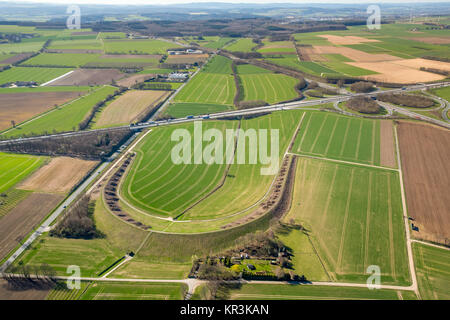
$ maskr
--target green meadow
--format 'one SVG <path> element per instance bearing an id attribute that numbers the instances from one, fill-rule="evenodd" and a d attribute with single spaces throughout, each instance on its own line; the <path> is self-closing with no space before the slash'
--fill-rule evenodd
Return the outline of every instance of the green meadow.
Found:
<path id="1" fill-rule="evenodd" d="M 374 165 L 380 165 L 380 125 L 379 120 L 366 119 L 349 117 L 326 112 L 312 112 L 306 114 L 292 149 L 292 152 L 307 155 L 318 157 L 322 157 Z"/>
<path id="2" fill-rule="evenodd" d="M 429 300 L 450 300 L 450 295 L 449 289 L 450 287 L 450 251 L 447 249 L 443 249 L 430 246 L 419 243 L 413 243 L 413 248 L 414 258 L 418 282 L 419 292 L 422 299 Z"/>
<path id="3" fill-rule="evenodd" d="M 47 82 L 60 76 L 70 71 L 70 68 L 50 68 L 28 67 L 13 67 L 13 68 L 0 72 L 0 84 L 11 82 L 22 81 L 31 81 L 36 82 L 40 84 Z"/>
<path id="4" fill-rule="evenodd" d="M 333 281 L 343 281 L 364 283 L 367 279 L 367 268 L 372 265 L 380 266 L 381 273 L 381 283 L 386 284 L 391 283 L 406 285 L 410 283 L 399 178 L 397 171 L 363 167 L 355 165 L 340 164 L 329 161 L 298 157 L 294 194 L 291 209 L 284 219 L 288 222 L 292 219 L 304 227 L 317 251 L 327 275 Z M 296 264 L 301 269 L 305 262 L 300 259 Z M 294 255 L 300 244 L 299 242 L 294 248 Z"/>

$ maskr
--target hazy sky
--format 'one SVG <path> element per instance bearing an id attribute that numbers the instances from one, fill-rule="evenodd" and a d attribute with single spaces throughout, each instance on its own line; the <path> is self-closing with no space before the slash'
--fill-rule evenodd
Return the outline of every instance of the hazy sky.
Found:
<path id="1" fill-rule="evenodd" d="M 140 4 L 151 4 L 155 5 L 168 4 L 209 2 L 246 3 L 358 3 L 371 3 L 375 4 L 380 3 L 403 3 L 426 2 L 450 2 L 450 0 L 371 0 L 373 1 L 367 0 L 16 0 L 12 2 L 37 2 L 46 3 L 75 4 L 115 4 L 119 5 Z M 10 0 L 0 0 L 1 1 L 12 1 Z"/>

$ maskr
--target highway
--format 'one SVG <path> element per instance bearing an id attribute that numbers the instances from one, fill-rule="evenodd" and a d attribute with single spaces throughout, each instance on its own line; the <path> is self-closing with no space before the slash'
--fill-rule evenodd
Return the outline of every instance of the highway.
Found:
<path id="1" fill-rule="evenodd" d="M 353 97 L 362 96 L 375 97 L 380 94 L 391 93 L 401 93 L 449 86 L 450 82 L 439 82 L 441 83 L 412 85 L 406 87 L 368 93 L 352 93 L 314 100 L 303 100 L 248 109 L 228 111 L 206 115 L 193 116 L 186 118 L 143 122 L 135 125 L 127 125 L 110 128 L 90 130 L 75 132 L 71 132 L 33 137 L 4 140 L 0 141 L 0 145 L 6 144 L 12 142 L 25 142 L 60 137 L 67 137 L 83 135 L 94 132 L 98 132 L 129 128 L 132 130 L 141 130 L 147 128 L 173 124 L 190 122 L 199 120 L 216 119 L 229 117 L 251 115 L 266 112 L 271 112 L 281 110 L 288 110 L 314 106 L 330 103 L 341 102 L 345 101 Z M 438 125 L 450 128 L 450 124 L 444 121 L 434 119 L 397 106 L 389 108 L 394 108 L 396 112 L 406 115 L 412 118 L 434 123 Z M 176 95 L 171 95 L 172 98 Z"/>

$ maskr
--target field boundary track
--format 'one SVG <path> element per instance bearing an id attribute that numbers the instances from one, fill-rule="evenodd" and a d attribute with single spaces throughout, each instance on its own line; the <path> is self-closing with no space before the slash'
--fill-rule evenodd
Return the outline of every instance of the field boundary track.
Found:
<path id="1" fill-rule="evenodd" d="M 67 76 L 74 72 L 74 70 L 72 70 L 62 75 L 51 80 L 40 85 L 42 87 L 54 82 Z"/>
<path id="2" fill-rule="evenodd" d="M 420 297 L 418 289 L 417 275 L 416 274 L 412 247 L 410 231 L 409 225 L 407 208 L 403 177 L 400 151 L 399 146 L 399 141 L 398 137 L 397 126 L 394 126 L 395 146 L 396 144 L 397 159 L 399 174 L 402 203 L 404 223 L 405 227 L 406 239 L 407 252 L 410 270 L 410 275 L 412 282 L 411 287 L 414 291 L 418 297 Z"/>
<path id="3" fill-rule="evenodd" d="M 378 169 L 394 171 L 398 172 L 400 170 L 399 169 L 388 167 L 379 166 L 356 162 L 347 161 L 323 157 L 314 156 L 306 154 L 289 152 L 289 154 L 296 156 L 310 158 L 320 160 L 324 160 L 337 163 L 353 165 L 366 167 Z"/>

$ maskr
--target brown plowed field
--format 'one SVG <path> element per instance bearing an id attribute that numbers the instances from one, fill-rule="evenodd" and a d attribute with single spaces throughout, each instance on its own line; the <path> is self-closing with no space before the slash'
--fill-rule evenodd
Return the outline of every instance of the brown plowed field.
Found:
<path id="1" fill-rule="evenodd" d="M 317 51 L 312 47 L 298 47 L 298 49 L 300 52 L 302 59 L 300 60 L 304 61 L 308 61 L 325 62 L 328 60 L 323 56 L 317 53 Z"/>
<path id="2" fill-rule="evenodd" d="M 387 54 L 374 54 L 368 53 L 358 50 L 351 48 L 346 47 L 324 46 L 314 46 L 315 51 L 319 54 L 339 54 L 343 55 L 352 60 L 358 62 L 382 62 L 399 60 L 403 59 L 398 57 Z"/>
<path id="3" fill-rule="evenodd" d="M 70 86 L 97 85 L 110 84 L 113 80 L 117 80 L 125 76 L 119 70 L 113 69 L 78 69 L 69 75 L 61 79 L 51 83 L 51 86 Z"/>
<path id="4" fill-rule="evenodd" d="M 373 39 L 369 39 L 357 36 L 347 36 L 327 35 L 319 35 L 319 37 L 325 38 L 330 42 L 336 45 L 351 45 L 364 43 L 371 42 L 379 42 L 379 40 Z"/>
<path id="5" fill-rule="evenodd" d="M 429 125 L 406 122 L 401 122 L 398 126 L 399 143 L 408 211 L 409 216 L 416 220 L 412 222 L 419 227 L 419 231 L 413 231 L 412 236 L 422 239 L 449 244 L 450 236 L 450 147 L 450 131 Z"/>
<path id="6" fill-rule="evenodd" d="M 98 128 L 113 125 L 128 124 L 133 122 L 143 114 L 149 112 L 150 109 L 156 107 L 157 104 L 170 94 L 170 91 L 154 90 L 135 90 L 133 91 L 129 91 L 107 106 L 101 113 L 99 117 L 96 121 L 95 127 Z"/>
<path id="7" fill-rule="evenodd" d="M 39 114 L 51 109 L 56 105 L 60 105 L 78 97 L 80 95 L 82 95 L 86 92 L 26 92 L 22 93 L 10 93 L 0 94 L 0 131 L 11 127 L 11 120 L 14 120 L 18 124 Z"/>
<path id="8" fill-rule="evenodd" d="M 134 74 L 136 75 L 132 75 L 129 77 L 118 80 L 117 83 L 119 86 L 130 87 L 138 83 L 143 82 L 155 76 L 152 74 Z"/>
<path id="9" fill-rule="evenodd" d="M 29 57 L 34 54 L 30 53 L 21 53 L 4 60 L 0 61 L 0 64 L 13 64 L 21 60 Z"/>
<path id="10" fill-rule="evenodd" d="M 380 162 L 382 166 L 396 167 L 396 161 L 394 143 L 393 126 L 391 120 L 381 120 L 380 123 Z"/>
<path id="11" fill-rule="evenodd" d="M 0 300 L 44 300 L 50 291 L 50 289 L 46 289 L 24 288 L 10 288 L 5 280 L 0 280 Z"/>
<path id="12" fill-rule="evenodd" d="M 416 59 L 410 59 L 398 60 L 391 63 L 393 63 L 411 68 L 419 70 L 421 67 L 438 69 L 448 71 L 450 71 L 450 63 L 432 60 L 418 58 Z"/>
<path id="13" fill-rule="evenodd" d="M 437 81 L 445 79 L 446 77 L 442 75 L 432 73 L 419 70 L 406 66 L 405 66 L 393 61 L 381 61 L 377 62 L 348 62 L 348 64 L 361 68 L 370 70 L 380 73 L 373 75 L 359 77 L 366 80 L 392 83 L 409 84 L 421 82 L 426 82 Z"/>
<path id="14" fill-rule="evenodd" d="M 30 190 L 51 193 L 66 193 L 82 179 L 97 163 L 96 161 L 89 161 L 67 157 L 58 157 L 52 159 L 48 164 L 42 167 L 23 182 L 19 187 L 19 189 Z"/>
<path id="15" fill-rule="evenodd" d="M 35 228 L 39 222 L 45 218 L 57 205 L 64 197 L 63 195 L 38 193 L 33 193 L 22 201 L 5 216 L 0 219 L 0 259 L 4 258 L 7 254 L 19 244 L 19 241 Z"/>

